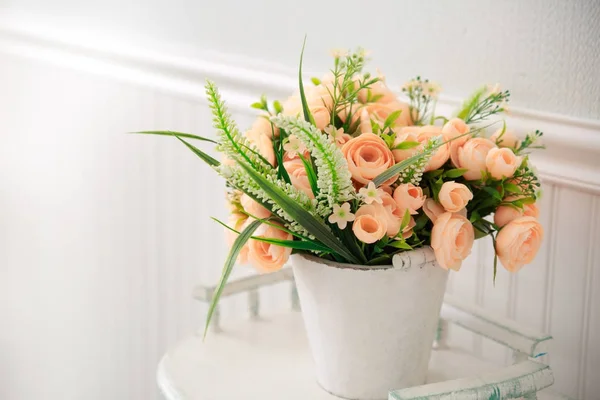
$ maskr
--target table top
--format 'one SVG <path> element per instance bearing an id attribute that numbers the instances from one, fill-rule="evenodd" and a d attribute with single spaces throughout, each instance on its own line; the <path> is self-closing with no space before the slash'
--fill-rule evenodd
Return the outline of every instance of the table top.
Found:
<path id="1" fill-rule="evenodd" d="M 220 333 L 209 332 L 204 342 L 200 333 L 181 342 L 165 355 L 159 365 L 157 376 L 159 386 L 167 400 L 257 399 L 265 400 L 284 398 L 288 400 L 329 400 L 340 399 L 320 389 L 315 380 L 313 363 L 305 334 L 300 312 L 290 311 L 279 314 L 263 316 L 253 319 L 242 320 L 223 326 Z M 486 373 L 503 370 L 501 366 L 481 360 L 460 349 L 447 348 L 433 351 L 431 356 L 428 383 L 438 382 L 461 378 L 485 377 Z M 538 399 L 558 399 L 550 391 L 538 392 Z"/>

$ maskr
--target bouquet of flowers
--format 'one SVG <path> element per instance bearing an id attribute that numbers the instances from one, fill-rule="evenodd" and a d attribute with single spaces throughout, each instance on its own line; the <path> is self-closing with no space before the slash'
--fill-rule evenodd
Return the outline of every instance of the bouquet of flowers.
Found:
<path id="1" fill-rule="evenodd" d="M 474 240 L 487 236 L 492 238 L 495 250 L 494 279 L 497 258 L 507 270 L 514 272 L 533 260 L 544 235 L 538 219 L 539 182 L 528 158 L 529 149 L 538 148 L 539 131 L 528 134 L 520 141 L 501 121 L 484 122 L 506 110 L 509 93 L 496 87 L 481 87 L 450 117 L 435 114 L 439 85 L 418 76 L 401 87 L 401 99 L 385 84 L 385 77 L 365 72 L 366 54 L 360 50 L 352 52 L 334 52 L 332 70 L 321 79 L 313 78 L 311 86 L 303 83 L 301 56 L 298 91 L 286 100 L 269 102 L 265 96 L 251 106 L 261 112 L 250 129 L 242 132 L 233 120 L 213 82 L 206 83 L 206 92 L 212 111 L 217 140 L 190 134 L 167 131 L 147 131 L 142 133 L 174 136 L 227 181 L 227 200 L 231 213 L 228 223 L 217 221 L 226 228 L 231 247 L 207 322 L 236 261 L 249 262 L 260 272 L 276 271 L 284 265 L 292 252 L 308 252 L 328 260 L 365 266 L 388 265 L 395 254 L 430 245 L 441 267 L 458 271 L 471 250 Z M 221 162 L 190 143 L 189 139 L 212 143 L 222 155 Z M 488 137 L 486 132 L 495 124 L 494 134 Z"/>

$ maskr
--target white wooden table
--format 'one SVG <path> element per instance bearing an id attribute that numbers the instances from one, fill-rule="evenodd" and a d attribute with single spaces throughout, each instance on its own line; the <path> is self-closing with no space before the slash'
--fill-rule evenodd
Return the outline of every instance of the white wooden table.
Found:
<path id="1" fill-rule="evenodd" d="M 273 315 L 260 316 L 259 299 L 256 290 L 263 285 L 294 279 L 290 271 L 284 270 L 279 273 L 242 279 L 231 283 L 225 290 L 224 296 L 248 291 L 251 318 L 221 326 L 217 316 L 214 329 L 203 343 L 201 332 L 181 342 L 166 354 L 160 362 L 157 373 L 158 385 L 167 400 L 270 399 L 301 400 L 323 400 L 340 399 L 320 389 L 315 380 L 313 363 L 305 336 L 301 313 L 293 310 Z M 442 310 L 440 332 L 431 357 L 427 385 L 399 390 L 390 387 L 389 400 L 424 399 L 503 399 L 512 398 L 565 399 L 545 389 L 553 384 L 553 376 L 549 367 L 537 361 L 537 356 L 547 351 L 550 336 L 526 330 L 509 321 L 491 317 L 477 308 L 447 296 Z M 514 355 L 514 365 L 502 366 L 480 359 L 462 349 L 450 347 L 445 343 L 444 332 L 447 323 L 455 324 L 495 341 L 511 349 Z M 194 294 L 197 298 L 206 302 L 212 295 L 212 288 L 199 287 Z M 292 283 L 292 304 L 297 305 Z"/>

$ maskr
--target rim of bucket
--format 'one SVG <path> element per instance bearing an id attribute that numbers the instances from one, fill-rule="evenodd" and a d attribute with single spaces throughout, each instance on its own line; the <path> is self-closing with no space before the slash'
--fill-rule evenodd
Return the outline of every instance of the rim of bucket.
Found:
<path id="1" fill-rule="evenodd" d="M 338 262 L 324 259 L 308 253 L 295 253 L 293 256 L 301 257 L 307 260 L 326 265 L 333 268 L 371 271 L 372 270 L 382 270 L 395 269 L 406 270 L 412 267 L 422 267 L 428 264 L 436 264 L 436 259 L 433 250 L 430 246 L 426 246 L 395 254 L 392 258 L 392 264 L 380 265 L 374 265 L 372 266 Z M 422 252 L 422 260 L 417 261 L 413 261 L 414 255 Z"/>

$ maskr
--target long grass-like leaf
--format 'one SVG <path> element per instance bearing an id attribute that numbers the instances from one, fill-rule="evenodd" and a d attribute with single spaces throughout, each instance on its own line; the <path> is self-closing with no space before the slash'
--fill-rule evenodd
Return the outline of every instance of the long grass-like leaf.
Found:
<path id="1" fill-rule="evenodd" d="M 292 240 L 284 240 L 253 236 L 252 235 L 251 239 L 264 242 L 278 245 L 295 249 L 319 251 L 325 253 L 331 253 L 330 249 L 316 242 L 309 239 L 304 239 L 296 241 Z M 296 236 L 296 234 L 276 224 L 270 223 L 266 220 L 260 220 L 265 224 L 276 228 Z M 229 226 L 217 218 L 211 217 L 213 220 L 229 230 L 239 235 L 240 232 Z"/>
<path id="2" fill-rule="evenodd" d="M 360 264 L 359 260 L 345 248 L 338 238 L 333 235 L 331 231 L 321 219 L 315 217 L 292 199 L 280 188 L 273 184 L 244 162 L 238 163 L 272 200 L 295 221 L 324 245 L 331 249 L 335 253 L 341 256 L 351 263 Z"/>
<path id="3" fill-rule="evenodd" d="M 221 277 L 211 297 L 211 301 L 208 312 L 205 325 L 204 336 L 205 338 L 210 324 L 210 322 L 223 290 L 231 273 L 236 260 L 242 248 L 250 238 L 258 227 L 262 224 L 262 221 L 256 220 L 249 224 L 239 235 L 234 242 L 231 248 L 222 271 Z"/>
<path id="4" fill-rule="evenodd" d="M 180 136 L 174 136 L 180 141 L 200 158 L 212 167 L 218 167 L 221 163 L 215 159 L 204 152 L 195 147 L 179 137 Z"/>
<path id="5" fill-rule="evenodd" d="M 319 193 L 319 190 L 317 182 L 317 176 L 313 166 L 311 162 L 310 162 L 300 154 L 298 154 L 298 155 L 304 166 L 310 186 L 315 197 L 317 197 Z"/>
<path id="6" fill-rule="evenodd" d="M 414 163 L 424 157 L 425 157 L 425 153 L 421 152 L 407 159 L 400 162 L 389 168 L 376 177 L 372 182 L 377 186 L 379 186 L 390 179 L 395 176 Z M 433 151 L 442 145 L 441 144 L 433 147 Z"/>
<path id="7" fill-rule="evenodd" d="M 302 74 L 302 70 L 303 56 L 306 42 L 306 38 L 305 36 L 302 49 L 300 57 L 299 74 L 299 89 L 302 106 L 304 119 L 313 125 L 315 125 L 314 119 L 308 107 L 304 89 Z"/>
<path id="8" fill-rule="evenodd" d="M 135 134 L 145 134 L 158 135 L 169 136 L 180 137 L 199 140 L 209 142 L 215 144 L 219 143 L 214 140 L 193 134 L 171 131 L 141 131 L 137 132 L 129 132 Z"/>

